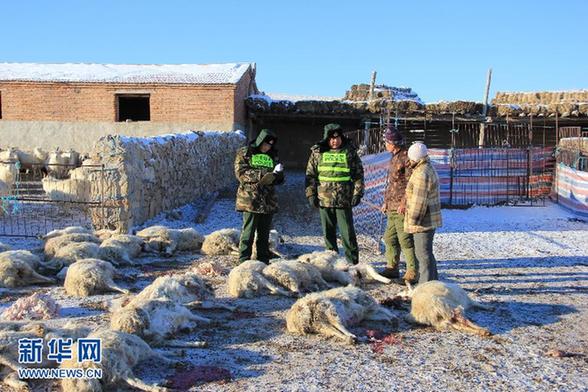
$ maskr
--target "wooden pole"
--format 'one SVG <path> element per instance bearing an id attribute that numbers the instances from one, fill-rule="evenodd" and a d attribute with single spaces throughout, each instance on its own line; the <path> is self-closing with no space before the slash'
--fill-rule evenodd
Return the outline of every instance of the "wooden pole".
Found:
<path id="1" fill-rule="evenodd" d="M 369 100 L 372 100 L 374 97 L 374 93 L 376 77 L 377 72 L 375 71 L 372 72 L 370 87 L 369 94 Z"/>
<path id="2" fill-rule="evenodd" d="M 488 71 L 485 92 L 484 100 L 483 113 L 482 112 L 483 117 L 486 117 L 487 113 L 488 105 L 488 99 L 492 73 L 491 67 Z M 485 123 L 481 123 L 480 125 L 479 142 L 479 148 L 483 148 L 484 146 L 485 132 Z"/>

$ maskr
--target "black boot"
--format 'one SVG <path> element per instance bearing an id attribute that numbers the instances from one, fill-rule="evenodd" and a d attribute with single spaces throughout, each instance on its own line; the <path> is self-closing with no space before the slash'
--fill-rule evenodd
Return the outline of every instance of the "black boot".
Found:
<path id="1" fill-rule="evenodd" d="M 397 279 L 400 277 L 399 270 L 398 266 L 393 267 L 389 267 L 387 266 L 381 273 L 381 275 L 389 279 Z"/>

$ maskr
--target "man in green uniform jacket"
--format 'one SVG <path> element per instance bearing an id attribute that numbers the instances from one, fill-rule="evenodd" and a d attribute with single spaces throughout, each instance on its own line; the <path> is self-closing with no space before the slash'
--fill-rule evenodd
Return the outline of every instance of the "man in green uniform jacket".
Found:
<path id="1" fill-rule="evenodd" d="M 326 249 L 338 252 L 336 231 L 338 225 L 341 236 L 347 260 L 357 265 L 359 259 L 359 251 L 353 221 L 352 208 L 360 203 L 364 190 L 363 166 L 355 148 L 347 137 L 343 135 L 341 126 L 337 124 L 329 124 L 324 127 L 324 134 L 323 139 L 311 148 L 311 153 L 306 170 L 305 193 L 310 205 L 319 209 Z"/>
<path id="2" fill-rule="evenodd" d="M 273 215 L 278 209 L 277 198 L 275 194 L 274 186 L 284 183 L 283 165 L 279 162 L 278 153 L 276 148 L 277 136 L 270 129 L 263 129 L 255 140 L 247 146 L 241 148 L 237 151 L 234 167 L 235 175 L 239 182 L 236 199 L 236 210 L 243 212 L 243 224 L 239 248 L 239 263 L 249 260 L 251 256 L 254 238 L 257 231 L 257 238 L 256 242 L 258 259 L 268 264 L 272 254 L 269 249 L 269 235 Z"/>

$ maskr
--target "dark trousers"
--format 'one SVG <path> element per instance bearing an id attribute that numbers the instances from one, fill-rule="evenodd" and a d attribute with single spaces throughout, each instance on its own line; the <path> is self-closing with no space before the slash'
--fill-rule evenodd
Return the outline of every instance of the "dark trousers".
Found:
<path id="1" fill-rule="evenodd" d="M 432 280 L 438 280 L 438 275 L 436 259 L 433 254 L 433 241 L 435 230 L 431 230 L 420 233 L 414 233 L 413 235 L 415 250 L 415 254 L 417 259 L 419 270 L 419 284 Z"/>
<path id="2" fill-rule="evenodd" d="M 257 238 L 256 242 L 257 252 L 257 257 L 261 262 L 269 263 L 270 256 L 269 243 L 269 235 L 273 214 L 266 214 L 243 212 L 243 224 L 241 234 L 239 249 L 239 262 L 250 260 L 252 252 L 255 235 L 257 231 Z"/>
<path id="3" fill-rule="evenodd" d="M 353 264 L 357 264 L 359 260 L 359 253 L 355 230 L 354 231 L 352 208 L 326 208 L 320 207 L 320 217 L 322 226 L 326 249 L 338 252 L 337 241 L 337 226 L 339 229 L 345 251 L 346 259 Z"/>

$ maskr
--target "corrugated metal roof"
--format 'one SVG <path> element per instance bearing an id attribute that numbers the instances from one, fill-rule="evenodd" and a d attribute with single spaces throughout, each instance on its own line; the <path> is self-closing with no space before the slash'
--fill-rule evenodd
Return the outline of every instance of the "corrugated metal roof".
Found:
<path id="1" fill-rule="evenodd" d="M 146 84 L 154 83 L 167 84 L 236 84 L 251 65 L 250 63 L 204 64 L 180 64 L 176 65 L 160 64 L 98 64 L 72 63 L 54 64 L 32 63 L 0 63 L 0 81 L 62 82 Z"/>

